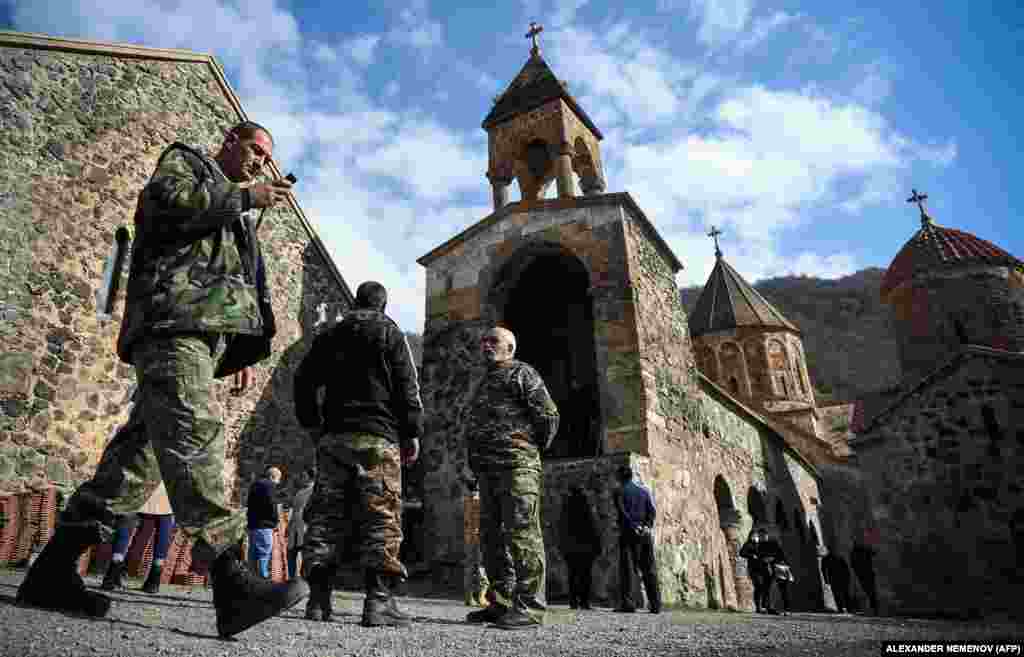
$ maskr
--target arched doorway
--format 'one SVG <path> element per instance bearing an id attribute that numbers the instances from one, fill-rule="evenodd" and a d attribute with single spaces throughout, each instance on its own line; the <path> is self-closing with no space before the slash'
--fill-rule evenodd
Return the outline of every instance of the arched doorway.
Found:
<path id="1" fill-rule="evenodd" d="M 518 253 L 502 269 L 490 298 L 495 307 L 498 321 L 515 333 L 517 341 L 517 358 L 535 367 L 541 375 L 560 412 L 559 431 L 546 458 L 573 458 L 593 456 L 599 453 L 601 426 L 600 389 L 597 372 L 593 311 L 589 273 L 580 259 L 557 244 L 543 243 L 526 247 Z"/>

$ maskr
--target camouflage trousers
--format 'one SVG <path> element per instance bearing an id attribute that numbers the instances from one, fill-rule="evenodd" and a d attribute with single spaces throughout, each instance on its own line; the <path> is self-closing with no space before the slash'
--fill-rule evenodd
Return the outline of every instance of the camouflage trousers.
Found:
<path id="1" fill-rule="evenodd" d="M 228 506 L 224 482 L 225 440 L 223 423 L 213 409 L 212 390 L 216 365 L 226 348 L 222 335 L 177 335 L 145 338 L 134 347 L 133 356 L 138 387 L 136 401 L 129 418 L 106 446 L 93 477 L 75 490 L 60 518 L 60 524 L 86 526 L 96 529 L 98 541 L 111 541 L 120 516 L 138 511 L 163 480 L 179 528 L 195 542 L 192 550 L 193 562 L 199 571 L 227 548 L 239 542 L 246 533 L 246 514 Z"/>
<path id="2" fill-rule="evenodd" d="M 323 565 L 332 570 L 345 563 L 356 562 L 364 569 L 402 577 L 408 575 L 398 556 L 402 540 L 401 505 L 402 475 L 399 447 L 383 437 L 364 433 L 323 434 L 317 446 L 317 481 L 303 516 L 307 527 L 302 550 L 305 574 L 314 567 Z"/>
<path id="3" fill-rule="evenodd" d="M 500 604 L 514 607 L 542 621 L 546 608 L 544 591 L 545 583 L 546 559 L 540 517 L 540 492 L 542 476 L 540 470 L 532 468 L 510 468 L 478 472 L 481 503 L 480 510 L 480 541 L 487 576 L 490 581 L 492 597 Z"/>

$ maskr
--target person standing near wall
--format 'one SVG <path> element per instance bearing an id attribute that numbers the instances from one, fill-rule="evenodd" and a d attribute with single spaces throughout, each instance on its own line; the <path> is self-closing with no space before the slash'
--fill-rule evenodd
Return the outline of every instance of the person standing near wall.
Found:
<path id="1" fill-rule="evenodd" d="M 230 637 L 294 605 L 308 594 L 308 586 L 301 579 L 277 585 L 253 577 L 244 567 L 237 547 L 246 530 L 244 513 L 228 506 L 225 484 L 225 434 L 223 421 L 214 413 L 213 380 L 236 374 L 236 394 L 244 392 L 253 378 L 250 366 L 270 356 L 275 327 L 269 292 L 251 210 L 286 202 L 291 184 L 287 181 L 257 182 L 274 146 L 270 132 L 247 120 L 231 128 L 214 158 L 181 143 L 171 144 L 159 158 L 154 173 L 139 196 L 124 316 L 116 349 L 121 360 L 135 367 L 139 396 L 128 421 L 106 447 L 92 479 L 79 487 L 62 513 L 56 531 L 18 589 L 17 599 L 21 604 L 103 617 L 110 611 L 111 598 L 87 589 L 74 564 L 91 545 L 111 539 L 120 516 L 138 510 L 163 479 L 179 526 L 192 540 L 193 568 L 211 573 L 218 634 Z"/>
<path id="2" fill-rule="evenodd" d="M 540 517 L 542 474 L 541 453 L 548 449 L 558 430 L 559 412 L 540 375 L 529 365 L 515 359 L 516 338 L 508 329 L 497 327 L 486 332 L 480 343 L 486 366 L 486 372 L 469 405 L 465 436 L 470 468 L 476 476 L 480 493 L 480 542 L 490 587 L 488 607 L 467 614 L 467 623 L 493 623 L 499 628 L 511 630 L 537 627 L 543 624 L 546 610 L 544 595 L 546 560 Z"/>
<path id="3" fill-rule="evenodd" d="M 755 613 L 768 613 L 770 605 L 771 570 L 767 562 L 761 559 L 760 552 L 760 545 L 766 533 L 762 527 L 752 530 L 740 551 L 740 557 L 746 559 L 748 572 L 754 591 Z"/>
<path id="4" fill-rule="evenodd" d="M 639 571 L 648 599 L 649 613 L 658 614 L 661 610 L 661 599 L 654 551 L 653 532 L 656 515 L 656 508 L 650 491 L 635 480 L 631 466 L 624 464 L 617 470 L 617 477 L 621 485 L 614 498 L 620 524 L 619 552 L 620 604 L 615 611 L 630 613 L 636 611 L 636 604 L 633 599 L 633 573 Z"/>
<path id="5" fill-rule="evenodd" d="M 273 534 L 279 523 L 278 506 L 276 502 L 276 489 L 282 478 L 282 471 L 273 465 L 265 469 L 263 476 L 251 484 L 247 500 L 247 517 L 249 540 L 248 558 L 252 569 L 265 579 L 271 579 L 271 565 L 273 545 Z"/>
<path id="6" fill-rule="evenodd" d="M 592 575 L 593 563 L 601 551 L 600 535 L 597 528 L 591 503 L 582 487 L 578 485 L 572 485 L 562 511 L 561 549 L 567 565 L 569 582 L 569 608 L 591 610 L 590 597 L 592 586 Z"/>
<path id="7" fill-rule="evenodd" d="M 103 590 L 125 590 L 126 556 L 142 534 L 136 530 L 133 540 L 132 535 L 133 530 L 151 518 L 156 524 L 154 536 L 153 559 L 146 579 L 142 587 L 143 592 L 154 594 L 160 591 L 163 565 L 169 550 L 174 524 L 174 518 L 164 484 L 161 483 L 137 514 L 125 515 L 125 521 L 118 526 L 113 546 L 111 561 L 101 586 Z"/>
<path id="8" fill-rule="evenodd" d="M 828 553 L 823 557 L 821 563 L 821 568 L 824 581 L 831 589 L 837 608 L 838 613 L 847 613 L 851 611 L 849 586 L 850 582 L 850 570 L 845 559 L 830 549 Z"/>
<path id="9" fill-rule="evenodd" d="M 299 556 L 304 539 L 306 526 L 303 516 L 309 500 L 313 491 L 316 475 L 315 468 L 303 472 L 299 490 L 296 493 L 292 501 L 288 527 L 287 541 L 288 569 L 289 577 L 293 577 L 299 572 L 298 567 Z"/>

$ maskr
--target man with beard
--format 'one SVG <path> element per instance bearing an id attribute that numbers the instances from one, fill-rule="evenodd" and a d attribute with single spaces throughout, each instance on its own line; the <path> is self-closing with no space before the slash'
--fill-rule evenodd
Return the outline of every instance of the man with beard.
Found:
<path id="1" fill-rule="evenodd" d="M 517 344 L 511 331 L 497 326 L 482 337 L 480 346 L 488 369 L 470 404 L 466 440 L 470 467 L 478 478 L 480 494 L 480 538 L 487 576 L 491 586 L 489 607 L 467 614 L 468 623 L 492 622 L 498 627 L 511 630 L 535 627 L 543 624 L 546 608 L 544 597 L 546 561 L 540 517 L 540 498 L 542 479 L 541 453 L 548 448 L 557 431 L 560 414 L 540 375 L 529 365 L 513 358 Z"/>

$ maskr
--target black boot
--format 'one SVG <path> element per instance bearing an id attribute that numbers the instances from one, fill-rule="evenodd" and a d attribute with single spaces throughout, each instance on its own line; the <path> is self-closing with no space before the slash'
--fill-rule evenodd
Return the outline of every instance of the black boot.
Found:
<path id="1" fill-rule="evenodd" d="M 296 578 L 282 584 L 275 584 L 249 572 L 244 566 L 239 553 L 235 548 L 229 548 L 214 561 L 210 570 L 213 587 L 213 601 L 216 612 L 218 633 L 222 637 L 229 637 L 280 613 L 298 603 L 309 594 L 309 587 L 304 580 Z"/>
<path id="2" fill-rule="evenodd" d="M 109 597 L 88 590 L 78 571 L 78 561 L 88 548 L 99 540 L 96 530 L 80 527 L 58 526 L 53 536 L 33 564 L 18 590 L 16 602 L 25 605 L 83 614 L 95 617 L 104 617 L 109 611 L 111 602 Z"/>
<path id="3" fill-rule="evenodd" d="M 366 595 L 361 624 L 365 627 L 390 626 L 399 627 L 407 627 L 412 623 L 411 618 L 399 610 L 392 592 L 397 578 L 369 570 L 365 574 L 366 588 Z"/>
<path id="4" fill-rule="evenodd" d="M 109 564 L 100 588 L 105 591 L 126 590 L 125 578 L 126 574 L 126 565 L 125 561 L 111 561 Z"/>
<path id="5" fill-rule="evenodd" d="M 145 593 L 151 594 L 155 594 L 159 592 L 161 586 L 162 566 L 155 563 L 153 563 L 142 588 Z"/>
<path id="6" fill-rule="evenodd" d="M 305 618 L 311 620 L 330 621 L 333 613 L 332 602 L 332 573 L 327 566 L 317 566 L 312 568 L 306 578 L 310 588 L 310 594 L 307 604 Z"/>

